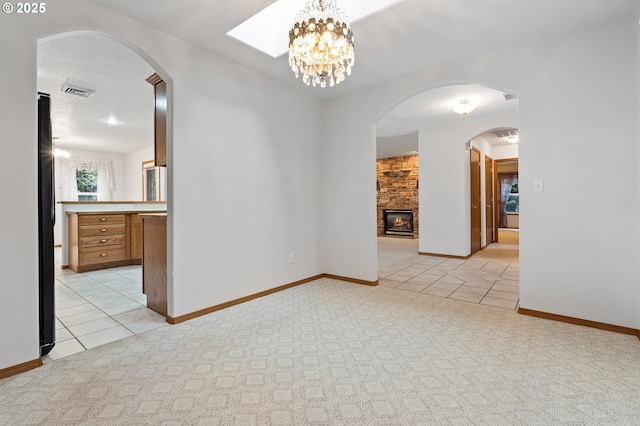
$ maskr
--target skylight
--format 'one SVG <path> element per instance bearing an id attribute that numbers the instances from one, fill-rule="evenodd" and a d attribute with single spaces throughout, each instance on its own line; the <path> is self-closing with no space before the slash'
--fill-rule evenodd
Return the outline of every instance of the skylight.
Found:
<path id="1" fill-rule="evenodd" d="M 269 6 L 231 30 L 226 34 L 236 39 L 275 58 L 288 52 L 288 31 L 292 28 L 296 14 L 304 8 L 306 0 L 278 0 Z M 351 23 L 404 0 L 338 0 L 338 6 L 348 17 Z"/>

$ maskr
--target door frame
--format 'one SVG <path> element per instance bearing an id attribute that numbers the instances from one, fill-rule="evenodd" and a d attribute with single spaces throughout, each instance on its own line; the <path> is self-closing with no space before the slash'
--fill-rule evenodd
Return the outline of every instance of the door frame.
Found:
<path id="1" fill-rule="evenodd" d="M 519 163 L 519 156 L 514 158 L 510 158 L 498 159 L 494 160 L 494 171 L 493 175 L 494 179 L 494 194 L 497 198 L 497 194 L 499 194 L 498 181 L 498 163 L 505 162 L 510 162 L 515 161 Z M 498 208 L 494 208 L 494 231 L 496 239 L 496 242 L 499 242 L 498 233 L 500 220 L 499 216 L 500 212 Z"/>
<path id="2" fill-rule="evenodd" d="M 481 211 L 482 203 L 482 152 L 473 146 L 470 151 L 469 164 L 470 177 L 469 182 L 470 188 L 469 192 L 470 208 L 470 255 L 474 254 L 482 249 L 482 215 Z M 478 199 L 474 200 L 474 183 L 473 158 L 474 152 L 477 153 L 478 158 L 477 173 L 477 191 Z M 479 232 L 479 243 L 474 246 L 474 241 L 477 241 L 477 237 L 474 237 L 474 207 L 476 208 L 478 226 Z M 475 200 L 478 205 L 473 205 Z"/>
<path id="3" fill-rule="evenodd" d="M 484 201 L 485 209 L 485 247 L 490 244 L 497 242 L 497 229 L 495 225 L 495 198 L 496 194 L 495 189 L 495 179 L 494 172 L 496 167 L 495 162 L 492 158 L 485 154 L 484 156 L 485 160 L 485 197 Z M 488 197 L 487 190 L 491 189 L 491 197 Z M 487 222 L 491 217 L 491 225 L 487 227 Z M 491 228 L 491 239 L 487 232 Z M 487 171 L 487 164 L 490 163 L 490 169 Z M 492 181 L 487 182 L 488 177 Z"/>

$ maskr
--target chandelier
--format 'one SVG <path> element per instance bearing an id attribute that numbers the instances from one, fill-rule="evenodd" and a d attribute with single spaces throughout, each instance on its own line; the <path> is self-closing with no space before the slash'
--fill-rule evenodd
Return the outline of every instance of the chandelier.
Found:
<path id="1" fill-rule="evenodd" d="M 289 63 L 297 78 L 300 72 L 305 84 L 316 86 L 326 87 L 328 79 L 329 87 L 344 81 L 345 75 L 350 75 L 354 60 L 354 38 L 346 16 L 341 10 L 337 8 L 335 0 L 308 0 L 304 9 L 295 16 L 295 23 L 289 34 Z"/>

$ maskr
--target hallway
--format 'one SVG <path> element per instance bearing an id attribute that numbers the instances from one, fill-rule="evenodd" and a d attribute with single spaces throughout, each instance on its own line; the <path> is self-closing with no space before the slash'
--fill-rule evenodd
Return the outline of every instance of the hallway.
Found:
<path id="1" fill-rule="evenodd" d="M 519 231 L 502 229 L 499 232 L 499 243 L 491 244 L 468 259 L 463 259 L 418 255 L 418 239 L 378 237 L 378 269 L 379 285 L 406 291 L 511 309 L 516 309 L 519 298 L 519 255 L 518 251 Z"/>

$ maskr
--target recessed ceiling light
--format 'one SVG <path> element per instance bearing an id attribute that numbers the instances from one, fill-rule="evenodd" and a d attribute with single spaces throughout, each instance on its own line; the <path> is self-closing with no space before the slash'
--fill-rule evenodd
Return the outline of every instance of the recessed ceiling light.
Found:
<path id="1" fill-rule="evenodd" d="M 296 14 L 304 8 L 304 2 L 300 0 L 278 0 L 231 30 L 226 34 L 236 39 L 275 58 L 288 52 L 289 37 L 288 32 L 293 24 Z M 352 0 L 341 2 L 340 8 L 350 19 L 351 24 L 358 20 L 404 0 Z"/>

